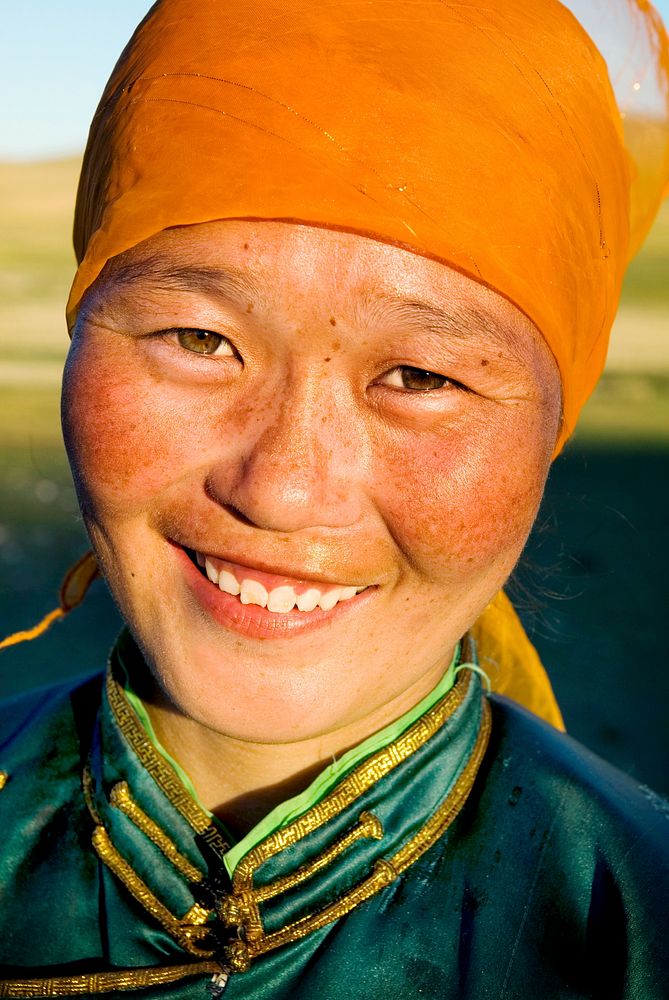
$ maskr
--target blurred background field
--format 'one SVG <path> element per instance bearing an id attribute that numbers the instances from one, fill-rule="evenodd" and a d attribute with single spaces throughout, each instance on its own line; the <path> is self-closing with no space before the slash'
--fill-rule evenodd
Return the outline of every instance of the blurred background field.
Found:
<path id="1" fill-rule="evenodd" d="M 666 636 L 669 615 L 669 203 L 665 206 L 644 248 L 628 273 L 622 306 L 613 337 L 607 373 L 586 409 L 577 434 L 553 468 L 543 508 L 511 592 L 549 669 L 571 733 L 622 768 L 665 793 L 669 792 L 669 659 Z M 86 547 L 61 440 L 58 408 L 59 378 L 67 346 L 63 309 L 73 269 L 69 232 L 79 163 L 75 158 L 51 162 L 0 164 L 0 568 L 0 634 L 30 626 L 55 605 L 58 585 L 65 569 Z M 0 653 L 0 695 L 100 668 L 120 623 L 103 584 L 97 582 L 83 606 L 38 641 Z"/>

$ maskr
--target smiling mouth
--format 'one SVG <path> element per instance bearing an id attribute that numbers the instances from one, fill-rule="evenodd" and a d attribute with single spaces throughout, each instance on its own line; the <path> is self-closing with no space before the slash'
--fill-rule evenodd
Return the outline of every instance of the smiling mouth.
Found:
<path id="1" fill-rule="evenodd" d="M 186 549 L 187 554 L 203 575 L 222 592 L 237 598 L 242 605 L 254 605 L 276 614 L 287 614 L 295 611 L 307 613 L 317 610 L 330 611 L 338 604 L 348 601 L 369 587 L 318 583 L 314 581 L 298 580 L 290 581 L 286 578 L 253 570 L 192 550 Z"/>

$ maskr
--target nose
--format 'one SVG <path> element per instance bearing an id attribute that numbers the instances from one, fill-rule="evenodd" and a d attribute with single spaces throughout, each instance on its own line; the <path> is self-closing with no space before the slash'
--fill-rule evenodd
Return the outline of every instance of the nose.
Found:
<path id="1" fill-rule="evenodd" d="M 228 452 L 209 472 L 208 486 L 210 496 L 223 506 L 234 509 L 243 519 L 260 528 L 280 532 L 292 532 L 307 528 L 340 528 L 354 525 L 361 519 L 367 458 L 366 437 L 350 393 L 336 380 L 296 378 L 291 386 L 276 394 L 273 402 L 258 402 L 237 425 L 237 448 L 232 463 Z"/>

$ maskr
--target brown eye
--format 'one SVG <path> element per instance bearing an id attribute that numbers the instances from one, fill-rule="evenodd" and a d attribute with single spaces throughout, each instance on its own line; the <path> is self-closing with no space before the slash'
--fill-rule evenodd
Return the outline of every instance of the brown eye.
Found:
<path id="1" fill-rule="evenodd" d="M 382 384 L 413 391 L 424 392 L 442 388 L 450 381 L 447 377 L 425 370 L 409 366 L 398 366 L 387 373 L 381 380 Z"/>
<path id="2" fill-rule="evenodd" d="M 225 355 L 232 356 L 236 353 L 229 341 L 221 335 L 208 330 L 198 329 L 180 329 L 169 332 L 174 333 L 180 346 L 192 352 L 204 355 Z"/>

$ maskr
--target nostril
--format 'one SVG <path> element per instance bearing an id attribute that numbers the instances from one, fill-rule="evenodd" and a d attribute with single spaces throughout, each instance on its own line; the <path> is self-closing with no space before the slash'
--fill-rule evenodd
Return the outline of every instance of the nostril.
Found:
<path id="1" fill-rule="evenodd" d="M 222 499 L 210 480 L 205 481 L 205 493 L 209 499 L 213 501 L 220 508 L 224 510 L 233 517 L 233 519 L 246 526 L 256 526 L 255 523 L 242 512 L 239 507 Z"/>
<path id="2" fill-rule="evenodd" d="M 222 506 L 235 520 L 244 525 L 257 527 L 258 525 L 250 519 L 237 507 L 231 504 L 223 504 Z"/>

